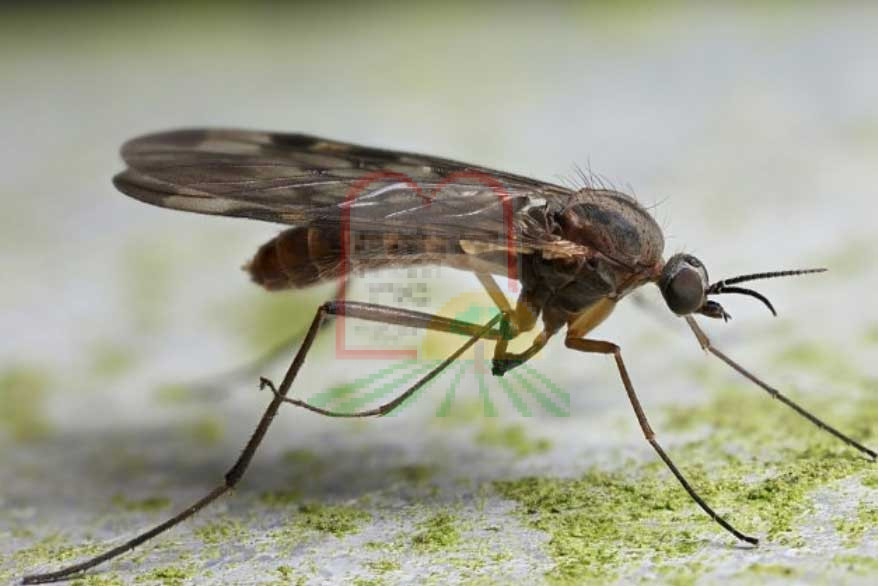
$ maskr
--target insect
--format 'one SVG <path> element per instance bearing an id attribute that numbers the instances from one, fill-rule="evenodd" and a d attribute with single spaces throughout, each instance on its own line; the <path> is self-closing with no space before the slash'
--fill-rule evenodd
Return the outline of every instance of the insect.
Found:
<path id="1" fill-rule="evenodd" d="M 762 272 L 710 282 L 705 266 L 691 254 L 676 254 L 664 260 L 664 238 L 658 224 L 634 198 L 614 190 L 590 186 L 574 189 L 437 157 L 358 146 L 306 135 L 218 129 L 189 129 L 142 136 L 126 143 L 120 152 L 128 167 L 113 180 L 122 193 L 154 205 L 193 212 L 256 219 L 291 226 L 260 248 L 246 268 L 255 282 L 270 290 L 301 288 L 326 280 L 344 280 L 352 270 L 437 263 L 474 272 L 500 313 L 483 325 L 420 312 L 337 298 L 320 305 L 280 386 L 262 378 L 262 386 L 271 388 L 273 397 L 238 459 L 210 493 L 164 522 L 95 557 L 53 572 L 26 576 L 23 583 L 32 584 L 66 579 L 118 556 L 185 521 L 238 484 L 280 407 L 286 403 L 332 417 L 380 416 L 389 413 L 480 339 L 496 340 L 491 372 L 499 377 L 537 354 L 552 337 L 564 331 L 565 346 L 575 351 L 612 356 L 644 437 L 702 511 L 741 541 L 757 545 L 758 539 L 738 531 L 703 500 L 659 444 L 638 398 L 618 345 L 588 337 L 623 297 L 644 284 L 656 283 L 670 311 L 686 320 L 702 348 L 820 428 L 874 459 L 877 454 L 804 409 L 716 348 L 693 318 L 697 315 L 727 321 L 730 316 L 714 298 L 730 293 L 759 299 L 774 315 L 775 309 L 765 296 L 741 284 L 756 280 L 818 272 L 825 269 Z M 458 350 L 393 400 L 374 409 L 351 413 L 330 411 L 287 395 L 322 324 L 336 316 L 460 334 L 469 338 Z M 509 303 L 493 276 L 511 276 L 521 285 L 516 305 Z M 529 348 L 517 354 L 508 351 L 508 341 L 537 329 Z"/>

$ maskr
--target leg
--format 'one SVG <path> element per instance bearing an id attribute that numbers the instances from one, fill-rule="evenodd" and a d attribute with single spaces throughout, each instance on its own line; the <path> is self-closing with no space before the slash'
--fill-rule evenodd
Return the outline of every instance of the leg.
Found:
<path id="1" fill-rule="evenodd" d="M 476 273 L 477 277 L 499 310 L 507 316 L 508 326 L 512 332 L 510 339 L 515 337 L 518 333 L 530 331 L 535 325 L 539 314 L 527 302 L 524 292 L 519 297 L 513 310 L 504 294 L 491 275 L 486 273 Z"/>
<path id="2" fill-rule="evenodd" d="M 332 411 L 311 405 L 304 401 L 283 396 L 270 380 L 261 378 L 261 388 L 269 387 L 276 397 L 286 402 L 326 416 L 348 418 L 376 416 L 383 416 L 393 411 L 425 384 L 431 380 L 446 368 L 481 338 L 490 331 L 492 327 L 500 321 L 502 316 L 498 315 L 487 323 L 457 350 L 401 394 L 391 401 L 372 409 L 356 412 L 340 412 Z"/>
<path id="3" fill-rule="evenodd" d="M 377 322 L 469 336 L 479 333 L 480 337 L 493 340 L 500 340 L 504 334 L 500 329 L 489 329 L 482 333 L 485 325 L 462 321 L 422 312 L 369 303 L 352 301 L 332 301 L 324 304 L 318 311 L 327 316 L 340 316 Z M 495 324 L 500 321 L 500 315 L 489 323 Z"/>
<path id="4" fill-rule="evenodd" d="M 693 500 L 714 520 L 738 539 L 753 544 L 758 544 L 758 539 L 744 534 L 737 530 L 720 516 L 699 496 L 660 445 L 657 441 L 634 389 L 623 361 L 620 348 L 611 342 L 577 338 L 568 338 L 565 342 L 568 347 L 577 350 L 588 353 L 611 354 L 614 358 L 624 386 L 637 418 L 646 439 L 658 454 Z"/>
<path id="5" fill-rule="evenodd" d="M 767 392 L 773 398 L 783 403 L 819 428 L 829 433 L 850 446 L 869 456 L 874 461 L 878 455 L 875 451 L 859 443 L 820 419 L 788 398 L 779 391 L 752 374 L 712 345 L 711 341 L 691 316 L 687 316 L 686 320 L 703 349 L 711 353 L 749 380 Z"/>
<path id="6" fill-rule="evenodd" d="M 512 309 L 505 295 L 491 275 L 487 273 L 476 273 L 476 276 L 492 300 L 501 312 L 509 314 L 512 314 Z"/>
<path id="7" fill-rule="evenodd" d="M 530 347 L 523 352 L 516 354 L 507 352 L 508 342 L 516 337 L 522 332 L 532 329 L 536 321 L 536 317 L 526 305 L 522 298 L 518 301 L 514 310 L 491 275 L 484 273 L 477 273 L 476 275 L 494 302 L 503 314 L 503 320 L 500 326 L 502 334 L 497 341 L 492 362 L 492 374 L 496 376 L 502 376 L 510 370 L 524 363 L 538 353 L 546 344 L 551 334 L 545 331 L 537 336 Z"/>
<path id="8" fill-rule="evenodd" d="M 456 333 L 471 332 L 473 337 L 460 349 L 400 397 L 392 402 L 388 411 L 397 406 L 473 344 L 481 337 L 500 337 L 500 332 L 492 327 L 502 319 L 499 315 L 485 325 L 479 325 L 421 313 L 356 302 L 327 302 L 319 308 L 296 355 L 279 387 L 238 459 L 227 472 L 222 483 L 201 499 L 168 520 L 101 554 L 83 562 L 71 565 L 54 572 L 30 575 L 23 578 L 23 584 L 35 584 L 59 581 L 80 573 L 121 555 L 188 519 L 237 485 L 245 472 L 276 414 L 283 402 L 326 316 L 342 314 L 377 321 L 395 320 L 389 323 L 416 326 Z"/>
<path id="9" fill-rule="evenodd" d="M 281 398 L 287 393 L 319 329 L 324 314 L 321 308 L 317 313 L 298 351 L 285 376 L 277 396 L 270 403 L 240 456 L 226 474 L 222 483 L 205 496 L 186 509 L 162 523 L 138 535 L 126 542 L 86 561 L 71 565 L 54 572 L 26 576 L 22 579 L 23 584 L 35 584 L 59 581 L 80 573 L 123 554 L 186 520 L 230 490 L 236 485 L 250 463 L 255 452 L 265 435 L 282 402 Z"/>
<path id="10" fill-rule="evenodd" d="M 496 345 L 494 356 L 492 362 L 492 374 L 496 376 L 502 376 L 510 370 L 524 363 L 538 353 L 546 344 L 551 336 L 548 332 L 544 330 L 536 337 L 530 347 L 520 353 L 511 353 L 506 350 L 508 342 L 507 338 L 501 338 Z M 501 322 L 501 331 L 503 330 L 505 322 Z"/>

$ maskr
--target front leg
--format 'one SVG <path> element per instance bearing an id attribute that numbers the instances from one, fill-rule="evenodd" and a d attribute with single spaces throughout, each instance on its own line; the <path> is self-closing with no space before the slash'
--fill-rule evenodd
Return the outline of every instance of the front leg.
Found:
<path id="1" fill-rule="evenodd" d="M 817 427 L 827 432 L 843 442 L 865 454 L 874 462 L 878 456 L 876 451 L 863 445 L 824 421 L 752 373 L 714 346 L 711 341 L 692 316 L 686 316 L 686 320 L 697 339 L 703 350 L 711 353 L 746 378 L 764 390 L 773 398 L 784 404 Z"/>

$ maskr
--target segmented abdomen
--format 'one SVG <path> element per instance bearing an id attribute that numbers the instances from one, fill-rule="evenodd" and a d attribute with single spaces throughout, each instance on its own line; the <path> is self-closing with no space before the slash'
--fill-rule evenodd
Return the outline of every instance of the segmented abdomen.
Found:
<path id="1" fill-rule="evenodd" d="M 448 239 L 423 234 L 413 235 L 388 232 L 383 234 L 351 231 L 343 243 L 342 232 L 338 227 L 320 226 L 302 226 L 286 230 L 270 241 L 260 247 L 253 259 L 245 266 L 255 282 L 270 290 L 307 287 L 324 281 L 337 279 L 347 273 L 358 273 L 380 268 L 395 267 L 417 264 L 440 264 L 446 257 L 463 254 L 459 244 Z"/>

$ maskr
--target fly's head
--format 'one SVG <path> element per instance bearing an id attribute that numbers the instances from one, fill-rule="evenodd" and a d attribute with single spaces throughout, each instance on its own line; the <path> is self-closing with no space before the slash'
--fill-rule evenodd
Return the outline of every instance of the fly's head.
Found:
<path id="1" fill-rule="evenodd" d="M 679 316 L 698 314 L 713 318 L 721 318 L 727 322 L 731 317 L 719 303 L 708 297 L 723 294 L 738 294 L 750 296 L 762 302 L 776 316 L 776 312 L 770 301 L 763 295 L 751 289 L 735 286 L 740 283 L 754 280 L 822 272 L 827 269 L 813 269 L 780 271 L 743 275 L 723 280 L 710 284 L 707 271 L 702 262 L 694 256 L 680 253 L 673 256 L 665 263 L 658 280 L 658 285 L 669 309 Z"/>
<path id="2" fill-rule="evenodd" d="M 670 258 L 663 268 L 658 283 L 660 289 L 668 307 L 676 314 L 681 316 L 697 313 L 726 320 L 730 317 L 719 303 L 707 299 L 708 291 L 710 287 L 708 273 L 702 262 L 694 256 L 686 254 L 677 254 Z"/>

